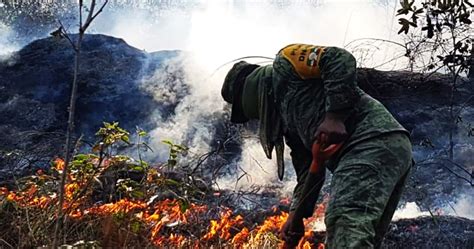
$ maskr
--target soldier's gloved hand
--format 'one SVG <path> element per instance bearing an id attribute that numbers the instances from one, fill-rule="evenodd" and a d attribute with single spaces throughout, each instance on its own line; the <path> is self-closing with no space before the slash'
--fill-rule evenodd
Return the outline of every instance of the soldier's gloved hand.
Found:
<path id="1" fill-rule="evenodd" d="M 330 145 L 331 144 L 338 144 L 343 142 L 348 136 L 344 122 L 346 117 L 345 115 L 341 115 L 332 113 L 326 113 L 325 117 L 323 121 L 319 126 L 316 132 L 315 137 L 320 144 Z"/>
<path id="2" fill-rule="evenodd" d="M 285 223 L 282 227 L 280 233 L 280 237 L 284 242 L 285 240 L 284 248 L 286 249 L 295 248 L 298 244 L 299 240 L 304 236 L 304 226 L 303 219 L 301 218 L 295 217 L 295 216 L 294 212 L 290 212 L 290 213 Z"/>

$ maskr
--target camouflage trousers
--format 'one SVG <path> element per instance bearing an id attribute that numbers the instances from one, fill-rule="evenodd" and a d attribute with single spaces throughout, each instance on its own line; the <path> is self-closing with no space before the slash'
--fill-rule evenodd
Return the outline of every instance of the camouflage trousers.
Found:
<path id="1" fill-rule="evenodd" d="M 410 141 L 405 133 L 393 132 L 372 138 L 358 143 L 341 156 L 333 175 L 331 183 L 331 192 L 325 219 L 327 233 L 326 244 L 328 249 L 341 248 L 379 248 L 398 204 L 405 181 L 412 164 L 412 150 Z"/>

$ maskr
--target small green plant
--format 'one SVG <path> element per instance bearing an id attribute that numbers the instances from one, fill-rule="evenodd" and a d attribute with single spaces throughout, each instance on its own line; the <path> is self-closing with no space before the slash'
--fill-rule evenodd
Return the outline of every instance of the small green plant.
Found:
<path id="1" fill-rule="evenodd" d="M 122 141 L 127 144 L 130 144 L 130 139 L 129 137 L 130 133 L 120 127 L 118 122 L 108 123 L 109 122 L 104 122 L 103 124 L 104 126 L 100 128 L 96 134 L 96 136 L 100 138 L 100 142 L 95 145 L 93 149 L 93 150 L 98 151 L 99 151 L 100 147 L 103 146 L 109 146 L 114 144 L 118 142 L 118 141 Z"/>
<path id="2" fill-rule="evenodd" d="M 169 169 L 173 169 L 177 164 L 179 155 L 186 155 L 189 149 L 185 146 L 184 145 L 176 144 L 169 140 L 162 140 L 163 143 L 169 146 L 169 157 L 167 163 Z"/>

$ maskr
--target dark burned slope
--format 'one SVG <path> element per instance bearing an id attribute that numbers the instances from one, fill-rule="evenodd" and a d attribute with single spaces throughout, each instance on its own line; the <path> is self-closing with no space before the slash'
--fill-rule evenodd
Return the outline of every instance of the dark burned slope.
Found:
<path id="1" fill-rule="evenodd" d="M 67 118 L 67 111 L 73 75 L 74 52 L 66 39 L 46 38 L 32 42 L 5 61 L 0 61 L 0 134 L 0 173 L 1 180 L 12 166 L 17 166 L 14 171 L 21 171 L 29 168 L 33 169 L 47 165 L 53 156 L 61 154 Z M 131 131 L 138 125 L 145 129 L 150 129 L 153 123 L 150 119 L 151 114 L 158 114 L 164 121 L 172 114 L 178 101 L 189 92 L 178 71 L 169 72 L 168 61 L 180 55 L 179 51 L 162 51 L 154 53 L 148 53 L 130 46 L 122 39 L 101 35 L 86 35 L 82 46 L 75 122 L 77 135 L 84 134 L 86 141 L 93 141 L 93 135 L 103 122 L 119 121 L 121 126 Z M 159 82 L 163 86 L 181 90 L 173 100 L 154 98 L 153 93 L 144 88 L 144 82 L 154 84 L 154 81 L 147 82 L 154 77 L 156 72 L 179 75 L 171 80 Z M 13 151 L 17 157 L 5 155 Z M 27 157 L 28 162 L 18 162 Z"/>
<path id="2" fill-rule="evenodd" d="M 470 249 L 474 248 L 474 221 L 462 218 L 449 216 L 436 216 L 434 217 L 422 217 L 411 219 L 403 219 L 391 223 L 382 245 L 382 249 L 465 249 Z M 325 232 L 319 232 L 314 234 L 314 241 L 319 241 L 324 240 Z"/>
<path id="3" fill-rule="evenodd" d="M 397 221 L 392 223 L 384 242 L 384 248 L 390 249 L 393 248 L 417 248 L 424 249 L 461 248 L 470 249 L 474 248 L 474 221 L 462 218 L 447 216 L 438 216 L 434 217 L 423 217 L 415 219 L 406 219 Z"/>

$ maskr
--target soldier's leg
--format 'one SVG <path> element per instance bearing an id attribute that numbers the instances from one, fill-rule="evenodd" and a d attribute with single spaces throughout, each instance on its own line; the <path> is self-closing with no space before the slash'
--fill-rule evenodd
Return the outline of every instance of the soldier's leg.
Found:
<path id="1" fill-rule="evenodd" d="M 383 213 L 383 214 L 375 230 L 376 234 L 375 239 L 375 248 L 380 248 L 385 234 L 389 226 L 402 194 L 407 177 L 408 178 L 409 170 L 399 181 L 395 187 Z"/>
<path id="2" fill-rule="evenodd" d="M 410 168 L 411 162 L 411 145 L 406 135 L 399 133 L 391 133 L 364 141 L 356 145 L 342 157 L 333 175 L 331 186 L 331 197 L 326 214 L 327 244 L 328 248 L 371 248 L 375 247 L 380 222 L 397 185 Z M 386 216 L 391 219 L 392 213 L 388 212 Z M 386 233 L 382 230 L 381 234 Z"/>

